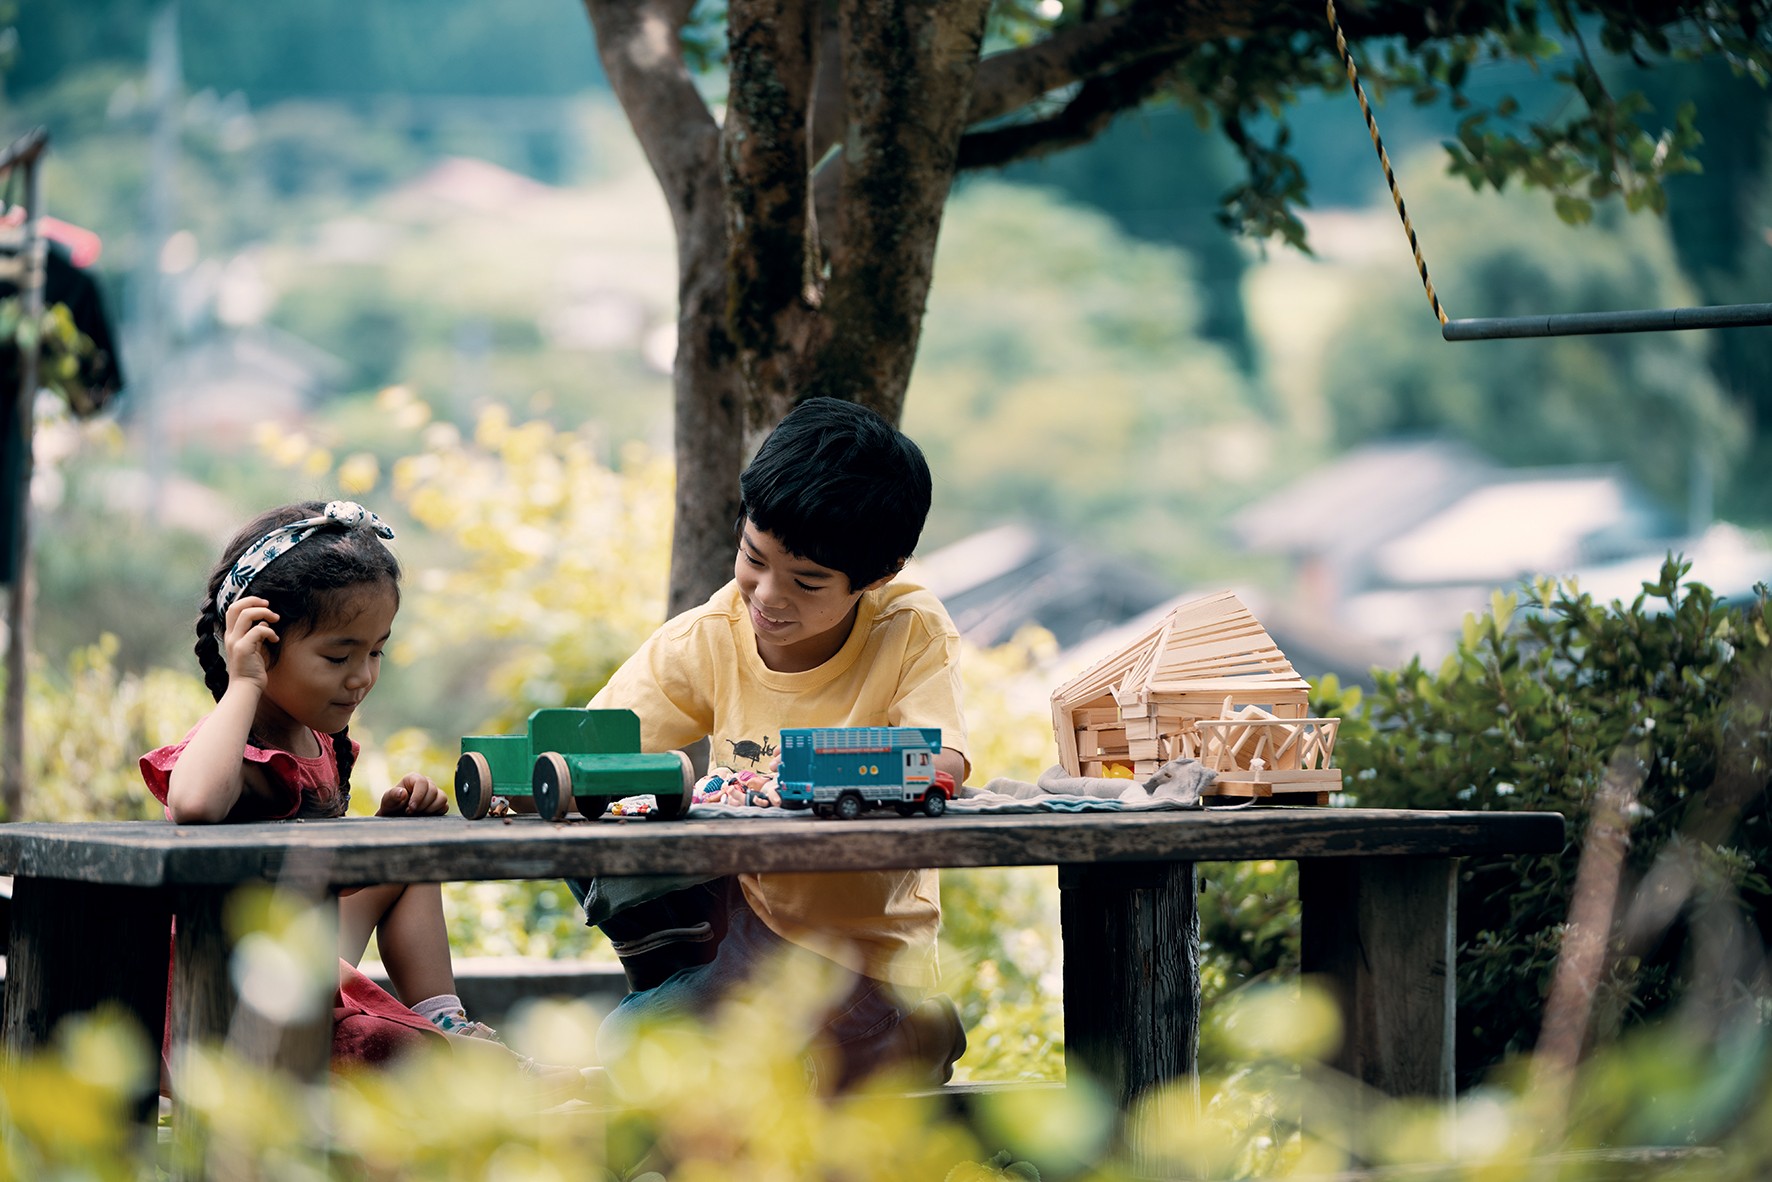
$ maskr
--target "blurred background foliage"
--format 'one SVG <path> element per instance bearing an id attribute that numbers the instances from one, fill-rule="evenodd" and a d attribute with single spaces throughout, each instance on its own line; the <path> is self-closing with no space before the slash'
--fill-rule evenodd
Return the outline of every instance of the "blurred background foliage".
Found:
<path id="1" fill-rule="evenodd" d="M 390 670 L 361 716 L 360 805 L 412 767 L 446 780 L 460 734 L 512 729 L 533 707 L 584 700 L 661 615 L 670 490 L 668 349 L 675 295 L 668 218 L 602 85 L 582 11 L 532 0 L 258 7 L 183 0 L 178 44 L 185 90 L 159 105 L 142 68 L 157 2 L 24 3 L 0 109 L 13 126 L 50 126 L 49 209 L 103 234 L 106 293 L 126 320 L 166 276 L 185 278 L 167 333 L 192 349 L 249 330 L 317 349 L 333 381 L 289 423 L 170 425 L 139 390 L 107 421 L 39 425 L 38 649 L 31 662 L 28 817 L 153 816 L 132 759 L 179 736 L 209 708 L 189 651 L 198 584 L 226 534 L 262 506 L 312 495 L 362 498 L 394 523 L 408 582 Z M 930 547 L 1011 515 L 1054 523 L 1188 582 L 1263 581 L 1263 565 L 1217 540 L 1221 515 L 1353 442 L 1433 429 L 1519 465 L 1612 460 L 1674 504 L 1702 466 L 1733 520 L 1772 521 L 1772 421 L 1765 333 L 1686 334 L 1451 349 L 1438 341 L 1350 99 L 1305 103 L 1291 122 L 1317 205 L 1373 214 L 1353 224 L 1315 217 L 1312 260 L 1241 245 L 1213 228 L 1230 149 L 1174 109 L 1129 117 L 1091 146 L 961 185 L 950 207 L 906 422 L 938 474 Z M 1446 666 L 1382 672 L 1369 695 L 1325 680 L 1317 712 L 1343 716 L 1341 761 L 1358 804 L 1561 809 L 1578 839 L 1616 749 L 1640 764 L 1630 897 L 1676 899 L 1669 916 L 1643 903 L 1605 982 L 1602 1035 L 1618 1041 L 1590 1067 L 1576 1133 L 1544 1141 L 1509 1056 L 1529 1046 L 1565 917 L 1573 859 L 1466 866 L 1460 878 L 1460 1062 L 1471 1085 L 1454 1128 L 1402 1111 L 1361 1161 L 1426 1162 L 1477 1142 L 1494 1154 L 1730 1137 L 1727 1120 L 1763 1118 L 1761 1076 L 1763 1016 L 1743 1027 L 1735 1001 L 1768 996 L 1751 957 L 1706 980 L 1719 941 L 1758 950 L 1765 934 L 1766 637 L 1763 606 L 1720 605 L 1676 572 L 1638 604 L 1594 604 L 1573 588 L 1535 587 L 1473 623 Z M 1530 196 L 1472 197 L 1418 155 L 1448 132 L 1429 112 L 1380 108 L 1418 226 L 1455 316 L 1763 299 L 1772 286 L 1766 92 L 1750 82 L 1672 66 L 1640 84 L 1700 106 L 1706 174 L 1673 179 L 1667 222 L 1600 214 L 1574 231 Z M 1214 1176 L 1333 1171 L 1350 1153 L 1304 1067 L 1329 1036 L 1313 1021 L 1272 1067 L 1247 1034 L 1295 1011 L 1298 899 L 1289 863 L 1201 867 L 1202 975 L 1208 1006 L 1200 1097 L 1153 1097 L 1163 1151 Z M 944 873 L 947 975 L 973 1038 L 961 1072 L 993 1080 L 1062 1078 L 1056 884 L 1049 870 Z M 1030 780 L 1053 758 L 1044 702 L 1018 688 L 1050 676 L 1051 638 L 1032 631 L 965 661 L 976 765 Z M 451 934 L 462 954 L 601 955 L 566 891 L 549 883 L 451 886 Z M 111 1153 L 75 1123 L 31 1122 L 32 1095 L 95 1105 L 118 1069 L 73 1034 L 57 1058 L 0 1079 L 16 1127 L 0 1176 L 45 1177 L 46 1163 Z M 1035 1105 L 1003 1118 L 1019 1138 L 1083 1131 L 1048 1154 L 1049 1176 L 1119 1177 L 1091 1115 Z M 578 1150 L 499 1122 L 464 1130 L 455 1163 L 537 1177 Z M 426 1076 L 406 1091 L 366 1083 L 355 1102 L 393 1128 L 420 1127 L 429 1095 L 479 1095 Z M 683 1161 L 748 1160 L 661 1107 L 634 1138 L 683 1137 Z M 158 183 L 169 186 L 182 254 L 153 258 L 146 226 Z M 476 196 L 488 175 L 447 170 L 460 157 L 491 163 L 520 216 Z M 1755 1177 L 1769 1150 L 1749 1138 L 1716 1176 Z M 984 1169 L 1000 1146 L 934 1142 Z M 150 163 L 157 133 L 178 145 L 168 176 Z M 1711 1057 L 1724 1029 L 1739 1034 L 1726 1071 Z M 707 1096 L 747 1095 L 748 1081 L 707 1080 Z M 402 1172 L 363 1141 L 371 1177 Z M 406 1176 L 455 1176 L 440 1158 Z"/>
<path id="2" fill-rule="evenodd" d="M 1491 613 L 1467 619 L 1463 639 L 1436 671 L 1414 661 L 1398 671 L 1377 671 L 1375 692 L 1363 697 L 1320 685 L 1313 709 L 1345 717 L 1339 752 L 1350 803 L 1387 807 L 1555 810 L 1568 818 L 1571 849 L 1582 848 L 1608 780 L 1628 787 L 1626 876 L 1605 976 L 1595 984 L 1594 1039 L 1609 1043 L 1622 1029 L 1682 1015 L 1699 1030 L 1763 1031 L 1763 1007 L 1772 985 L 1764 952 L 1772 926 L 1772 836 L 1767 809 L 1772 779 L 1772 644 L 1765 591 L 1749 605 L 1722 604 L 1672 556 L 1659 579 L 1630 602 L 1597 603 L 1577 587 L 1546 580 L 1519 594 L 1498 592 Z M 1544 1004 L 1569 911 L 1578 860 L 1568 855 L 1465 859 L 1459 871 L 1457 1060 L 1463 1085 L 1474 1083 L 1506 1057 L 1530 1050 L 1538 1027 L 1520 1016 Z M 1266 962 L 1281 964 L 1289 950 L 1275 942 Z"/>
<path id="3" fill-rule="evenodd" d="M 609 1080 L 604 1102 L 556 1108 L 538 1118 L 516 1069 L 497 1058 L 428 1047 L 383 1070 L 339 1076 L 324 1090 L 255 1067 L 227 1045 L 191 1049 L 175 1065 L 186 1104 L 147 1162 L 125 1119 L 131 1097 L 153 1082 L 154 1054 L 130 1023 L 105 1014 L 68 1023 L 37 1057 L 0 1064 L 0 1111 L 10 1132 L 0 1143 L 0 1179 L 174 1177 L 198 1168 L 236 1179 L 592 1179 L 607 1182 L 773 1178 L 856 1182 L 923 1177 L 951 1182 L 1129 1182 L 1133 1179 L 1325 1178 L 1399 1175 L 1457 1182 L 1671 1178 L 1723 1182 L 1759 1178 L 1770 1163 L 1762 1130 L 1766 1101 L 1743 1087 L 1765 1046 L 1702 1047 L 1662 1031 L 1637 1032 L 1596 1055 L 1568 1080 L 1516 1074 L 1446 1105 L 1376 1097 L 1322 1065 L 1340 1037 L 1333 1002 L 1306 984 L 1253 989 L 1220 1008 L 1208 1036 L 1235 1066 L 1149 1093 L 1124 1114 L 1084 1081 L 1064 1089 L 1025 1089 L 980 1095 L 966 1120 L 893 1080 L 835 1099 L 808 1094 L 798 1059 L 781 1051 L 804 1038 L 799 1008 L 775 1000 L 805 990 L 786 978 L 723 1009 L 712 1029 L 657 1028 L 646 1041 L 650 1053 Z M 534 1003 L 512 1030 L 570 1060 L 592 1047 L 597 1015 L 575 1003 Z M 1669 1086 L 1706 1103 L 1669 1104 Z M 471 1119 L 439 1120 L 439 1112 L 472 1113 Z"/>

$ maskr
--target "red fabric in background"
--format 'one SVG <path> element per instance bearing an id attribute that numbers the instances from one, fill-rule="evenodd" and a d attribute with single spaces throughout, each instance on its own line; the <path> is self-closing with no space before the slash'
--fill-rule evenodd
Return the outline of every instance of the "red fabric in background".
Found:
<path id="1" fill-rule="evenodd" d="M 335 1070 L 347 1066 L 382 1063 L 395 1056 L 424 1044 L 427 1039 L 446 1037 L 430 1022 L 410 1009 L 341 957 L 339 961 L 339 985 L 333 1001 L 332 1065 Z M 171 1002 L 171 979 L 169 974 L 165 1030 L 162 1051 L 163 1069 L 169 1065 L 172 1023 Z"/>
<path id="2" fill-rule="evenodd" d="M 399 1053 L 416 1048 L 428 1039 L 445 1037 L 432 1023 L 414 1012 L 347 962 L 340 959 L 340 986 L 334 1000 L 333 1067 L 360 1063 L 380 1063 Z"/>

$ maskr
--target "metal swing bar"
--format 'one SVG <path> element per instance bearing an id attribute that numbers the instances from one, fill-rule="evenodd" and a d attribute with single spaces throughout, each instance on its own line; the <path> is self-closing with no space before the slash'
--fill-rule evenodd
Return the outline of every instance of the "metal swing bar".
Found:
<path id="1" fill-rule="evenodd" d="M 1772 303 L 1764 303 L 1505 317 L 1450 319 L 1429 277 L 1426 262 L 1336 13 L 1334 0 L 1326 0 L 1327 16 L 1335 41 L 1382 167 L 1393 201 L 1403 225 L 1426 293 L 1446 341 L 1489 340 L 1767 326 L 1772 324 Z"/>
<path id="2" fill-rule="evenodd" d="M 1745 304 L 1507 317 L 1453 319 L 1442 322 L 1441 335 L 1447 341 L 1484 340 L 1720 328 L 1736 328 L 1772 325 L 1772 303 Z"/>

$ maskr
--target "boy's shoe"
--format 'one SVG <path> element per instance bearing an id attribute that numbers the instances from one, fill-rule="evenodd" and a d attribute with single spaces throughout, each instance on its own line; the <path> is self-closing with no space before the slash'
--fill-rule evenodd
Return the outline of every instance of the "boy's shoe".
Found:
<path id="1" fill-rule="evenodd" d="M 819 1055 L 806 1056 L 808 1085 L 812 1091 L 845 1092 L 877 1072 L 890 1067 L 904 1074 L 913 1085 L 931 1088 L 941 1087 L 952 1079 L 954 1065 L 967 1048 L 967 1037 L 956 1006 L 945 994 L 933 994 L 908 1011 L 898 1022 L 880 1035 L 840 1047 L 835 1063 L 825 1065 L 828 1076 L 820 1074 Z"/>
<path id="2" fill-rule="evenodd" d="M 911 1047 L 907 1057 L 910 1062 L 928 1071 L 928 1081 L 931 1086 L 941 1086 L 951 1081 L 955 1062 L 963 1055 L 967 1047 L 967 1037 L 956 1006 L 946 994 L 934 994 L 924 1000 L 907 1015 L 902 1024 L 907 1030 Z"/>
<path id="3" fill-rule="evenodd" d="M 586 1072 L 576 1068 L 539 1063 L 532 1058 L 519 1054 L 503 1042 L 494 1028 L 466 1017 L 464 1012 L 440 1014 L 432 1021 L 441 1032 L 450 1037 L 486 1043 L 498 1047 L 514 1059 L 520 1073 L 532 1081 L 536 1089 L 536 1097 L 543 1107 L 549 1107 L 571 1100 L 586 1098 L 589 1090 L 590 1077 Z"/>

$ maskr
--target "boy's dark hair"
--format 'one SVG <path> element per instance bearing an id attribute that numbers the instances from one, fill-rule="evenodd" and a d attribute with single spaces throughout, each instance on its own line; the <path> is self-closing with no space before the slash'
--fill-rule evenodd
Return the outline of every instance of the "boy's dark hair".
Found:
<path id="1" fill-rule="evenodd" d="M 369 585 L 384 583 L 399 597 L 400 565 L 366 520 L 352 527 L 331 522 L 278 556 L 256 574 L 240 594 L 264 598 L 280 618 L 275 625 L 280 644 L 269 645 L 268 663 L 276 664 L 281 642 L 310 632 L 335 619 L 353 593 Z M 245 525 L 229 542 L 207 581 L 196 626 L 195 652 L 210 692 L 218 702 L 228 687 L 228 673 L 221 645 L 227 624 L 216 608 L 216 596 L 222 582 L 248 547 L 274 529 L 324 514 L 326 502 L 306 501 L 269 509 Z M 347 727 L 332 735 L 340 787 L 348 792 L 350 774 L 354 761 Z"/>
<path id="2" fill-rule="evenodd" d="M 735 528 L 741 531 L 746 520 L 775 537 L 789 552 L 846 575 L 852 592 L 895 573 L 913 553 L 931 504 L 932 484 L 928 465 L 919 447 L 878 413 L 860 405 L 828 397 L 814 397 L 799 404 L 774 428 L 740 478 L 741 515 Z"/>

